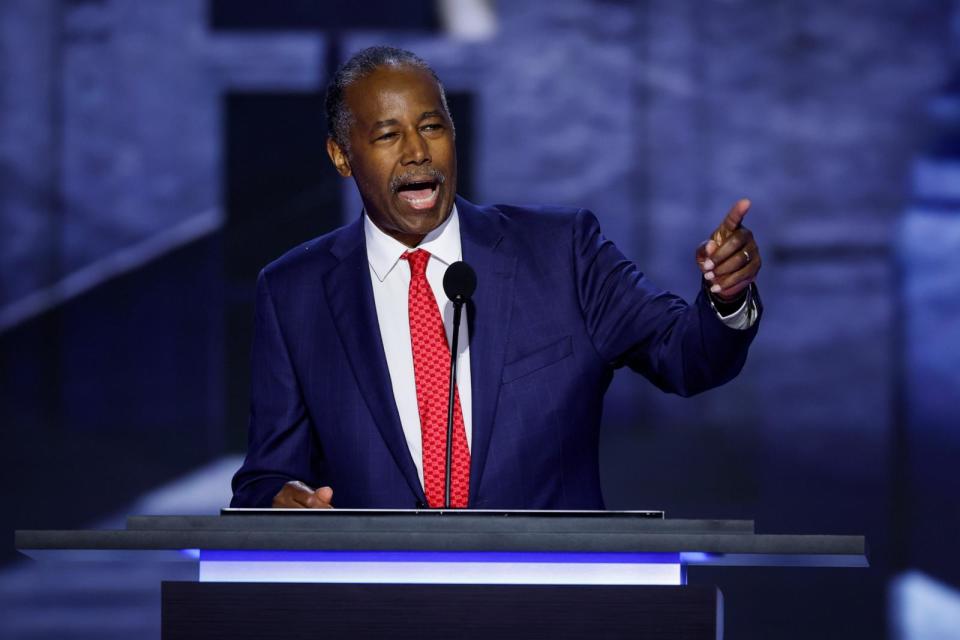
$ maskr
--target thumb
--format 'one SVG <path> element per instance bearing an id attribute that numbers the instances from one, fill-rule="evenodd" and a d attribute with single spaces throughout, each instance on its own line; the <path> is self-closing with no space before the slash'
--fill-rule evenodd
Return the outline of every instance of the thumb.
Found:
<path id="1" fill-rule="evenodd" d="M 324 486 L 315 490 L 314 494 L 319 500 L 332 505 L 333 490 L 330 486 Z"/>

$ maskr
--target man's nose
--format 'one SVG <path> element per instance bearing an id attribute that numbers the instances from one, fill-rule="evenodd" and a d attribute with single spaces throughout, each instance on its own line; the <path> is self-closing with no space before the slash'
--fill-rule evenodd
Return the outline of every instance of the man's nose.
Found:
<path id="1" fill-rule="evenodd" d="M 431 162 L 429 148 L 427 142 L 424 138 L 418 131 L 414 131 L 410 135 L 405 136 L 404 145 L 404 154 L 402 160 L 403 164 L 410 164 L 419 165 Z"/>

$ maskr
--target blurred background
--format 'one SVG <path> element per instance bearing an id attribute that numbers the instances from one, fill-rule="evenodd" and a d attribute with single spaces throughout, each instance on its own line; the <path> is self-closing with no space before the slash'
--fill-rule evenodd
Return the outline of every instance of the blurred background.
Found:
<path id="1" fill-rule="evenodd" d="M 89 565 L 85 572 L 28 563 L 14 553 L 12 530 L 120 525 L 126 513 L 214 513 L 230 499 L 229 480 L 245 448 L 254 285 L 258 270 L 285 250 L 360 215 L 354 186 L 339 179 L 326 159 L 322 93 L 331 72 L 357 49 L 379 43 L 411 49 L 432 64 L 446 84 L 457 131 L 462 195 L 477 202 L 546 203 L 590 207 L 607 234 L 659 284 L 692 299 L 699 284 L 692 253 L 739 196 L 754 200 L 748 220 L 765 255 L 759 287 L 767 310 L 744 373 L 722 390 L 688 400 L 666 396 L 637 376 L 621 371 L 607 399 L 602 462 L 608 507 L 665 509 L 670 517 L 749 518 L 764 533 L 867 534 L 871 569 L 697 569 L 690 581 L 719 585 L 725 594 L 728 638 L 960 638 L 960 472 L 960 426 L 953 409 L 960 397 L 960 1 L 617 0 L 348 2 L 340 0 L 1 0 L 0 5 L 0 527 L 0 636 L 30 638 L 123 638 L 159 631 L 155 575 L 185 575 L 186 569 Z"/>

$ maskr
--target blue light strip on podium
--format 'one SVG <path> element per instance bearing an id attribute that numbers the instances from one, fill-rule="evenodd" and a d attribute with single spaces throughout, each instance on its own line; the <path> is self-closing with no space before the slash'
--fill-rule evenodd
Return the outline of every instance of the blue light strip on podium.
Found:
<path id="1" fill-rule="evenodd" d="M 397 584 L 560 584 L 580 585 L 681 585 L 685 583 L 685 573 L 679 553 L 501 552 L 455 551 L 282 551 L 200 550 L 199 581 L 204 582 L 392 583 Z"/>
<path id="2" fill-rule="evenodd" d="M 858 554 L 765 554 L 681 552 L 680 561 L 685 567 L 697 565 L 701 566 L 800 567 L 864 568 L 870 567 L 866 556 Z"/>

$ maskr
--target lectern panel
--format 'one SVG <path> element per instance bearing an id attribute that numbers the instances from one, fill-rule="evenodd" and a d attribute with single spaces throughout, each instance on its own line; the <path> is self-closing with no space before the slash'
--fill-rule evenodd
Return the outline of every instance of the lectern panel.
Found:
<path id="1" fill-rule="evenodd" d="M 536 640 L 578 639 L 715 640 L 722 637 L 722 597 L 715 587 L 486 585 L 256 584 L 164 582 L 162 590 L 164 640 L 255 639 L 282 638 L 286 640 L 327 639 L 457 640 L 522 638 Z"/>

